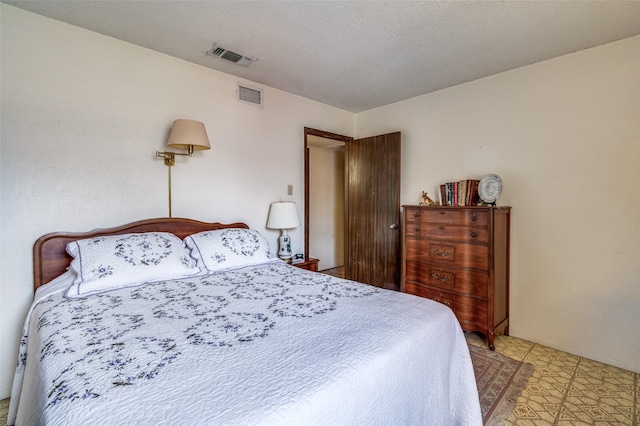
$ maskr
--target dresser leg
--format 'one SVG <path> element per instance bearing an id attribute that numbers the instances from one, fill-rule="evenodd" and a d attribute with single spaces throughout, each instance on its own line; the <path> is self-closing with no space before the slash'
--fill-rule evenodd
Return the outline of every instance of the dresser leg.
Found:
<path id="1" fill-rule="evenodd" d="M 495 337 L 495 333 L 493 332 L 489 332 L 487 335 L 488 347 L 491 351 L 495 351 L 495 347 L 494 343 Z"/>

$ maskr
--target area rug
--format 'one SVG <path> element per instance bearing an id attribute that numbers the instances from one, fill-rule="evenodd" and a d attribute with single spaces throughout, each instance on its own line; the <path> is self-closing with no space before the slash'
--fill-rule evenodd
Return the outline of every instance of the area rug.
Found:
<path id="1" fill-rule="evenodd" d="M 501 425 L 508 417 L 514 408 L 518 397 L 525 387 L 534 369 L 533 364 L 521 362 L 481 347 L 469 345 L 479 395 L 484 425 Z"/>

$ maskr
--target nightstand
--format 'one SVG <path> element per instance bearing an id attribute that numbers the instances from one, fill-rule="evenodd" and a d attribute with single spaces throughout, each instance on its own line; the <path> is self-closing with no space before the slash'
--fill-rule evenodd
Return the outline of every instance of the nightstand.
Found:
<path id="1" fill-rule="evenodd" d="M 302 262 L 292 263 L 292 266 L 294 266 L 311 271 L 316 272 L 318 271 L 318 264 L 319 260 L 314 258 L 310 258 Z"/>

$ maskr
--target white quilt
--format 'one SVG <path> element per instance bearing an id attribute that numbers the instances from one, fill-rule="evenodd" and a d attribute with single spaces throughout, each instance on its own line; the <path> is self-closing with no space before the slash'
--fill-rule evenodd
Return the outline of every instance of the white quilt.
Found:
<path id="1" fill-rule="evenodd" d="M 65 299 L 63 290 L 39 295 L 26 322 L 10 406 L 9 425 L 161 425 L 482 425 L 482 420 L 470 354 L 461 329 L 451 310 L 433 301 L 294 268 L 279 261 L 200 277 L 168 281 L 115 290 L 79 299 Z"/>

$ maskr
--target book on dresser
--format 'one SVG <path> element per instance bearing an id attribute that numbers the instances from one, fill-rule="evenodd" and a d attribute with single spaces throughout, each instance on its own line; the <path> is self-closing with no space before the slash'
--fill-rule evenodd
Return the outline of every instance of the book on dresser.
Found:
<path id="1" fill-rule="evenodd" d="M 441 205 L 446 206 L 475 206 L 479 203 L 478 188 L 479 180 L 467 179 L 453 182 L 447 182 L 441 185 L 440 186 L 440 196 Z"/>
<path id="2" fill-rule="evenodd" d="M 510 207 L 460 206 L 403 206 L 402 291 L 435 300 L 452 308 L 464 331 L 481 333 L 486 337 L 488 347 L 494 351 L 495 335 L 508 334 L 509 316 L 509 267 Z"/>

